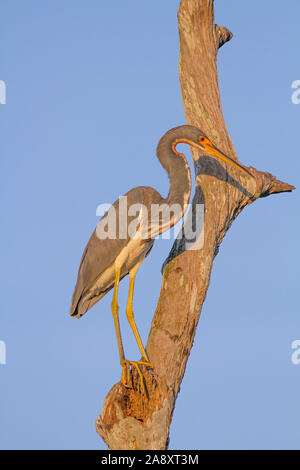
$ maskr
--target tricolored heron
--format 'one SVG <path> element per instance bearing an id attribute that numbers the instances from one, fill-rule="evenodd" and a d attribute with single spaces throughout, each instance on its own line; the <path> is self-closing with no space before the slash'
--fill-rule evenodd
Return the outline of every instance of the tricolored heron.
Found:
<path id="1" fill-rule="evenodd" d="M 138 204 L 147 209 L 149 215 L 153 205 L 164 205 L 171 206 L 175 204 L 180 208 L 180 212 L 163 224 L 160 220 L 150 221 L 151 233 L 149 235 L 149 219 L 142 216 L 142 211 L 139 212 L 139 227 L 132 238 L 126 229 L 125 236 L 101 238 L 97 235 L 97 228 L 93 233 L 84 251 L 79 268 L 78 277 L 72 299 L 72 303 L 70 311 L 71 316 L 79 318 L 114 287 L 111 308 L 116 331 L 122 374 L 121 382 L 125 384 L 125 371 L 127 366 L 135 365 L 142 380 L 139 365 L 152 366 L 142 342 L 134 319 L 133 308 L 133 294 L 136 273 L 145 257 L 149 254 L 154 242 L 154 237 L 171 228 L 184 214 L 191 192 L 191 180 L 190 169 L 185 156 L 177 151 L 176 146 L 180 143 L 185 143 L 202 150 L 206 151 L 208 155 L 217 157 L 246 174 L 252 176 L 247 169 L 220 151 L 216 147 L 202 131 L 193 126 L 185 125 L 169 130 L 160 140 L 157 149 L 157 157 L 169 176 L 170 186 L 168 197 L 164 198 L 154 189 L 150 187 L 138 187 L 131 190 L 125 195 L 127 199 L 127 207 Z M 129 273 L 129 291 L 126 311 L 126 315 L 133 332 L 142 356 L 141 361 L 130 361 L 125 359 L 119 323 L 119 308 L 117 300 L 118 296 L 119 281 Z M 115 217 L 121 230 L 121 225 L 125 223 L 127 228 L 130 218 L 127 212 L 120 220 L 120 203 L 118 199 L 113 205 Z M 105 214 L 98 224 L 106 224 L 109 215 Z"/>

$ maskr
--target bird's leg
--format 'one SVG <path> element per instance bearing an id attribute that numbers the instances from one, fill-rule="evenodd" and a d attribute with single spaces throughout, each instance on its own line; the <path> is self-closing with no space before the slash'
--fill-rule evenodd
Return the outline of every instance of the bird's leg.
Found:
<path id="1" fill-rule="evenodd" d="M 133 302 L 133 296 L 135 280 L 136 273 L 139 266 L 138 264 L 133 270 L 131 270 L 129 274 L 130 278 L 128 298 L 126 310 L 127 319 L 131 327 L 139 348 L 142 355 L 142 360 L 137 362 L 139 364 L 146 365 L 153 368 L 153 364 L 150 363 L 148 356 L 145 350 L 140 337 L 134 318 L 133 307 L 132 308 Z"/>
<path id="2" fill-rule="evenodd" d="M 122 367 L 122 373 L 121 382 L 125 385 L 127 385 L 126 376 L 126 367 L 131 365 L 135 366 L 137 370 L 141 380 L 142 387 L 143 389 L 143 377 L 137 362 L 131 361 L 125 359 L 123 346 L 120 328 L 119 319 L 119 306 L 117 301 L 120 276 L 120 267 L 116 271 L 113 298 L 111 306 L 114 321 L 116 332 L 118 344 L 120 363 Z M 143 364 L 143 361 L 138 363 Z"/>
<path id="3" fill-rule="evenodd" d="M 119 267 L 116 271 L 115 276 L 115 280 L 113 298 L 111 306 L 112 313 L 117 337 L 118 347 L 119 351 L 120 363 L 123 368 L 122 377 L 122 382 L 125 383 L 124 370 L 124 365 L 125 361 L 123 345 L 121 335 L 119 320 L 119 308 L 117 300 L 118 296 L 118 292 L 120 276 L 120 269 Z"/>
<path id="4" fill-rule="evenodd" d="M 144 349 L 136 326 L 134 321 L 132 309 L 133 292 L 135 275 L 137 270 L 135 270 L 134 275 L 130 275 L 130 285 L 129 292 L 127 310 L 126 308 L 127 317 L 132 328 L 136 338 L 142 354 L 144 360 L 138 361 L 132 361 L 125 359 L 123 346 L 120 328 L 119 319 L 119 306 L 117 300 L 118 296 L 118 292 L 120 277 L 120 267 L 116 271 L 113 297 L 111 306 L 116 332 L 117 337 L 120 361 L 122 368 L 122 373 L 121 382 L 125 385 L 127 385 L 126 376 L 126 368 L 131 365 L 136 367 L 138 373 L 140 377 L 142 389 L 144 390 L 143 376 L 139 367 L 139 365 L 153 366 L 149 361 L 147 354 Z"/>

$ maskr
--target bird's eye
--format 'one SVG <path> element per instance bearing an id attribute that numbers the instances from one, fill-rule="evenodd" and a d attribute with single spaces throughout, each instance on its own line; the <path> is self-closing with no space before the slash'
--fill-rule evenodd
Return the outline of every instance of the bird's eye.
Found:
<path id="1" fill-rule="evenodd" d="M 200 141 L 203 142 L 205 141 L 205 138 L 204 137 L 200 137 Z"/>

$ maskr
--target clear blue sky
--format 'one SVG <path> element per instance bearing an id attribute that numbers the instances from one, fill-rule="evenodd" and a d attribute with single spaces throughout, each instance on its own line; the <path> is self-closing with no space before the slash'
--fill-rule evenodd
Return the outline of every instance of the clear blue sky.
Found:
<path id="1" fill-rule="evenodd" d="M 8 449 L 98 449 L 107 448 L 95 432 L 94 424 L 109 388 L 121 377 L 109 294 L 80 320 L 70 318 L 68 312 L 82 251 L 97 222 L 96 207 L 103 202 L 111 202 L 134 186 L 151 185 L 165 195 L 168 191 L 168 179 L 155 157 L 156 142 L 167 129 L 184 123 L 178 76 L 177 0 L 165 0 L 160 2 L 77 0 L 2 0 L 0 10 L 0 78 L 7 84 L 7 103 L 0 106 L 1 132 L 1 302 L 0 339 L 7 344 L 7 364 L 0 366 L 0 447 Z M 277 195 L 257 201 L 240 215 L 225 238 L 215 262 L 210 286 L 174 414 L 170 437 L 170 449 L 299 448 L 300 388 L 300 365 L 293 365 L 291 343 L 300 337 L 299 294 L 299 189 L 291 194 Z M 291 0 L 283 6 L 280 0 L 251 1 L 215 0 L 216 22 L 231 28 L 234 39 L 220 50 L 218 62 L 223 111 L 241 162 L 272 173 L 299 188 L 299 136 L 300 106 L 291 103 L 291 83 L 299 78 L 299 0 Z M 160 268 L 171 246 L 169 240 L 159 240 L 138 273 L 134 305 L 136 320 L 145 341 L 159 294 L 161 279 Z M 120 296 L 122 326 L 127 354 L 132 359 L 140 356 L 125 320 L 124 308 L 128 285 L 127 279 L 122 282 Z"/>

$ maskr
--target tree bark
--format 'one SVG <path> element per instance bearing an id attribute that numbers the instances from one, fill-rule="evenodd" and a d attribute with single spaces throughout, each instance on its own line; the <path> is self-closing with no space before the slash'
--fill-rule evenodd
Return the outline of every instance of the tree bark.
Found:
<path id="1" fill-rule="evenodd" d="M 270 174 L 261 172 L 253 168 L 248 168 L 255 177 L 251 178 L 230 167 L 226 170 L 226 166 L 191 147 L 196 173 L 196 189 L 192 205 L 204 204 L 203 247 L 197 250 L 186 250 L 184 240 L 176 240 L 164 265 L 161 291 L 147 343 L 147 350 L 155 370 L 144 370 L 145 392 L 141 387 L 136 369 L 131 371 L 132 388 L 127 388 L 119 382 L 112 387 L 105 400 L 102 412 L 96 422 L 96 430 L 111 449 L 167 449 L 169 428 L 176 399 L 192 346 L 201 310 L 209 284 L 213 261 L 223 237 L 241 210 L 259 198 L 280 192 L 291 191 L 294 187 L 278 180 Z M 217 52 L 222 45 L 231 39 L 232 35 L 226 28 L 214 24 L 213 0 L 182 0 L 178 12 L 180 44 L 179 72 L 182 96 L 187 123 L 199 127 L 223 152 L 236 159 L 235 149 L 227 131 L 221 108 L 217 72 Z"/>

